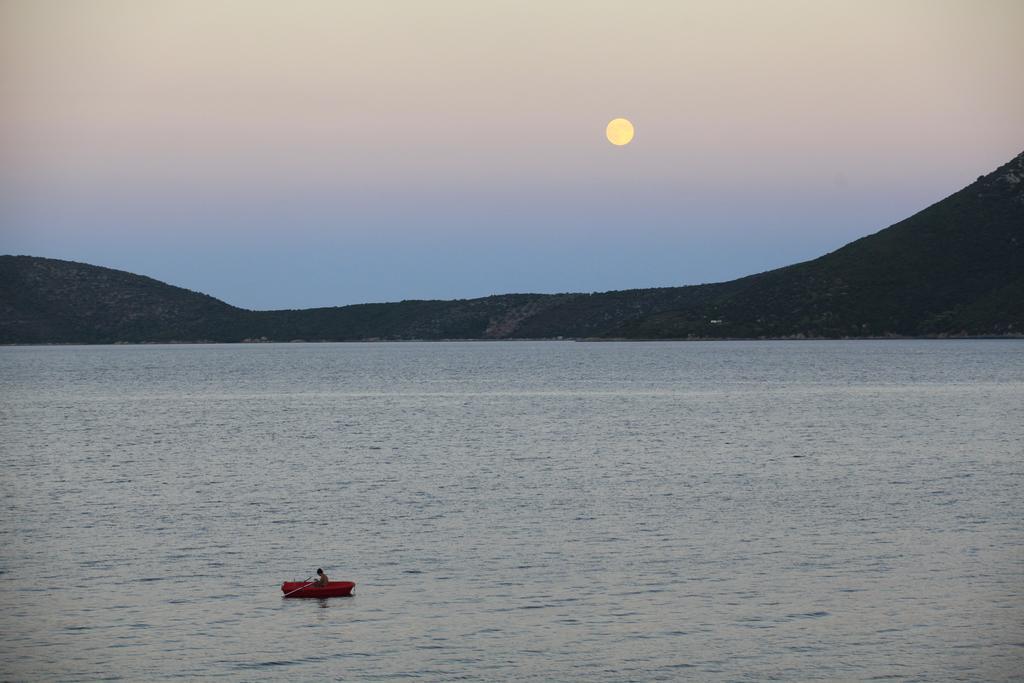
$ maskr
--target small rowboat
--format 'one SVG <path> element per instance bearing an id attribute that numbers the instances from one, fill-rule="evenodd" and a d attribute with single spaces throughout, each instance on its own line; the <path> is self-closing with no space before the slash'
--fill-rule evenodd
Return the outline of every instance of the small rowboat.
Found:
<path id="1" fill-rule="evenodd" d="M 286 582 L 282 583 L 281 589 L 285 597 L 294 598 L 322 598 L 350 596 L 355 583 L 348 581 L 329 581 L 325 587 L 316 586 L 309 582 Z"/>

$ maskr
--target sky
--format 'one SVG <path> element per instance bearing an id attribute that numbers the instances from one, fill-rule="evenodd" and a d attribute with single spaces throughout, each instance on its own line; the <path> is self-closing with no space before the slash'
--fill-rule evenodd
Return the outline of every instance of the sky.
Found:
<path id="1" fill-rule="evenodd" d="M 599 291 L 720 281 L 818 256 L 916 213 L 1024 151 L 1024 3 L 1017 0 L 717 0 L 713 2 L 490 1 L 184 0 L 0 0 L 0 252 L 69 259 L 140 273 L 253 309 L 296 308 L 424 298 L 467 298 L 507 292 Z M 609 145 L 604 127 L 618 116 L 632 121 L 636 137 L 626 146 Z"/>

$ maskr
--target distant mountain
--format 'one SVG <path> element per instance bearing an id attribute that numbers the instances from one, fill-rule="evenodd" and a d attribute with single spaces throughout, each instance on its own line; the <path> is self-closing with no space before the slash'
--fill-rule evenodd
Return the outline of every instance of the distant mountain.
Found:
<path id="1" fill-rule="evenodd" d="M 619 338 L 631 339 L 927 336 L 1018 336 L 1024 334 L 1024 152 L 999 169 L 907 219 L 814 260 L 722 283 L 589 294 L 513 294 L 454 301 L 411 301 L 301 310 L 246 311 L 201 294 L 121 271 L 72 262 L 26 256 L 0 256 L 0 343 L 90 343 L 183 341 L 429 339 Z"/>

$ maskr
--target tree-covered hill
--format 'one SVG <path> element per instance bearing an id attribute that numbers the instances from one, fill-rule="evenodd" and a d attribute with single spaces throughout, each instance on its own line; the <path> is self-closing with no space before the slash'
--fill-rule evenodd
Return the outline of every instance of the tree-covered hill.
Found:
<path id="1" fill-rule="evenodd" d="M 302 310 L 246 311 L 201 294 L 121 271 L 72 262 L 26 256 L 0 256 L 0 343 L 91 343 L 185 341 L 420 339 L 612 338 L 711 338 L 1017 335 L 1024 333 L 1024 157 L 1024 153 L 971 185 L 907 219 L 814 260 L 723 283 L 588 294 L 512 294 L 453 301 L 409 301 Z"/>
<path id="2" fill-rule="evenodd" d="M 713 299 L 648 316 L 624 325 L 619 333 L 632 337 L 730 336 L 743 337 L 802 335 L 826 337 L 900 335 L 907 336 L 1024 334 L 1024 154 L 955 194 L 890 227 L 814 260 L 723 284 Z"/>
<path id="3" fill-rule="evenodd" d="M 234 341 L 251 318 L 250 314 L 209 296 L 176 287 L 139 275 L 80 263 L 24 256 L 0 256 L 0 341 L 7 343 L 110 343 L 120 341 L 162 341 L 189 340 Z"/>

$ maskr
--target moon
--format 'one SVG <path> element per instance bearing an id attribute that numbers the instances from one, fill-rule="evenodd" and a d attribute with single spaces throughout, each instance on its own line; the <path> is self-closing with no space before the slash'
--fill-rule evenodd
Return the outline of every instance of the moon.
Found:
<path id="1" fill-rule="evenodd" d="M 606 136 L 609 142 L 617 146 L 623 146 L 628 144 L 634 137 L 634 129 L 633 125 L 628 119 L 622 118 L 616 118 L 609 122 L 606 128 Z"/>

